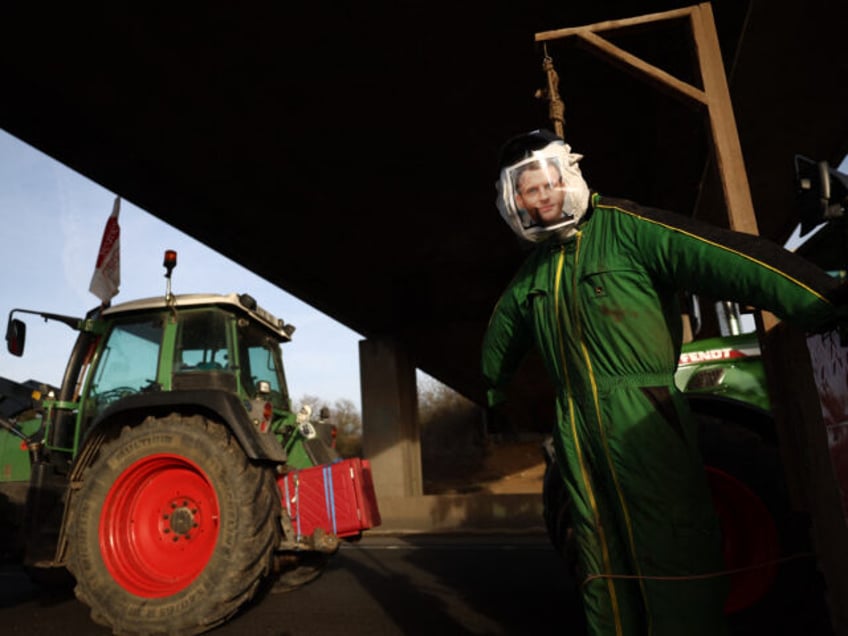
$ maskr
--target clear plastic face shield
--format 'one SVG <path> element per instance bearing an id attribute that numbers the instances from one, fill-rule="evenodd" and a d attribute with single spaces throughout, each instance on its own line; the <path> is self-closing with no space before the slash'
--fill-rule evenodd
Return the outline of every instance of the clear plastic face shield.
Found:
<path id="1" fill-rule="evenodd" d="M 524 239 L 533 242 L 539 242 L 553 235 L 566 237 L 575 232 L 574 228 L 588 207 L 589 191 L 577 165 L 582 155 L 572 154 L 568 145 L 558 141 L 531 153 L 528 157 L 503 168 L 497 185 L 497 206 L 502 216 L 517 234 Z"/>

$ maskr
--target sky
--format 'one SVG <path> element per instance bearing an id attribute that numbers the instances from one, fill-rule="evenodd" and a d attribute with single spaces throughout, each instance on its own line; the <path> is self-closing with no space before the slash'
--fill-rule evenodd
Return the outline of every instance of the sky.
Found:
<path id="1" fill-rule="evenodd" d="M 4 333 L 10 309 L 21 308 L 80 317 L 101 302 L 89 290 L 103 232 L 116 195 L 0 129 L 0 246 L 5 268 L 0 274 L 0 324 Z M 133 204 L 121 198 L 120 223 L 121 286 L 112 304 L 165 294 L 164 250 L 172 249 L 178 252 L 178 263 L 172 275 L 172 293 L 249 293 L 266 310 L 296 327 L 292 341 L 282 346 L 290 394 L 296 403 L 305 395 L 316 396 L 331 406 L 338 399 L 351 400 L 361 411 L 358 344 L 363 337 Z M 3 340 L 0 350 L 0 376 L 20 382 L 32 379 L 58 386 L 77 332 L 58 322 L 44 322 L 36 316 L 21 315 L 27 325 L 26 351 L 21 359 L 8 354 Z"/>

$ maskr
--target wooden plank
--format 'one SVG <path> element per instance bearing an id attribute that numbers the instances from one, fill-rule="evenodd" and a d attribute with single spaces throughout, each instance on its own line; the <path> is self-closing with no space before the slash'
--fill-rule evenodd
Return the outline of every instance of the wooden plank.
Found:
<path id="1" fill-rule="evenodd" d="M 707 2 L 695 6 L 691 14 L 692 29 L 705 93 L 707 97 L 708 113 L 718 167 L 727 206 L 729 227 L 734 230 L 758 235 L 758 230 L 740 143 L 711 7 Z"/>
<path id="2" fill-rule="evenodd" d="M 692 7 L 685 8 L 650 14 L 629 18 L 606 21 L 590 25 L 553 30 L 535 33 L 535 41 L 539 42 L 560 39 L 588 32 L 599 32 L 666 20 L 686 17 L 692 12 Z"/>

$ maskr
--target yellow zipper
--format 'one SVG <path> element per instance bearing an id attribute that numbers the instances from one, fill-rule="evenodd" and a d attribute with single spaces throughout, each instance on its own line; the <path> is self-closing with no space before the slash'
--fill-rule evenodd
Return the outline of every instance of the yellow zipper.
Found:
<path id="1" fill-rule="evenodd" d="M 605 570 L 611 573 L 611 562 L 608 546 L 588 471 L 586 467 L 582 449 L 577 430 L 572 388 L 567 366 L 567 357 L 564 349 L 565 339 L 563 332 L 562 315 L 560 304 L 561 298 L 562 275 L 565 258 L 565 247 L 561 245 L 556 271 L 554 290 L 554 300 L 555 320 L 561 367 L 566 386 L 569 422 L 582 478 L 599 536 L 602 552 L 602 557 Z M 616 635 L 623 636 L 623 629 L 615 585 L 613 579 L 607 579 L 608 592 L 610 596 L 615 624 Z M 577 244 L 579 249 L 580 232 L 578 232 Z M 576 297 L 573 297 L 572 305 L 576 306 Z"/>
<path id="2" fill-rule="evenodd" d="M 580 251 L 582 232 L 578 232 L 577 237 L 572 276 L 573 320 L 578 340 L 585 362 L 590 383 L 599 432 L 601 436 L 604 452 L 624 517 L 630 549 L 637 574 L 647 619 L 648 635 L 652 633 L 652 620 L 647 601 L 647 594 L 636 554 L 636 550 L 631 519 L 609 450 L 609 446 L 601 415 L 599 393 L 596 380 L 588 350 L 583 337 L 582 324 L 580 320 L 577 299 L 577 286 L 578 278 L 577 274 Z"/>

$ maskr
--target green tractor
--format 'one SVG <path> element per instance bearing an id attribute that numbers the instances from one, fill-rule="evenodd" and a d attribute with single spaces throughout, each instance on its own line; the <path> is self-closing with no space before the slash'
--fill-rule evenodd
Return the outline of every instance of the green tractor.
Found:
<path id="1" fill-rule="evenodd" d="M 98 308 L 81 318 L 17 309 L 10 311 L 6 337 L 10 354 L 23 355 L 27 326 L 17 315 L 30 314 L 65 324 L 79 332 L 59 388 L 0 381 L 0 508 L 5 507 L 4 553 L 20 555 L 30 573 L 69 572 L 76 581 L 75 595 L 91 608 L 91 619 L 120 633 L 199 634 L 224 622 L 262 590 L 294 588 L 316 577 L 341 543 L 380 523 L 367 460 L 340 458 L 334 450 L 327 422 L 312 420 L 309 406 L 294 414 L 287 388 L 280 345 L 290 341 L 294 328 L 265 311 L 249 295 L 171 295 L 170 264 L 166 296 Z"/>

